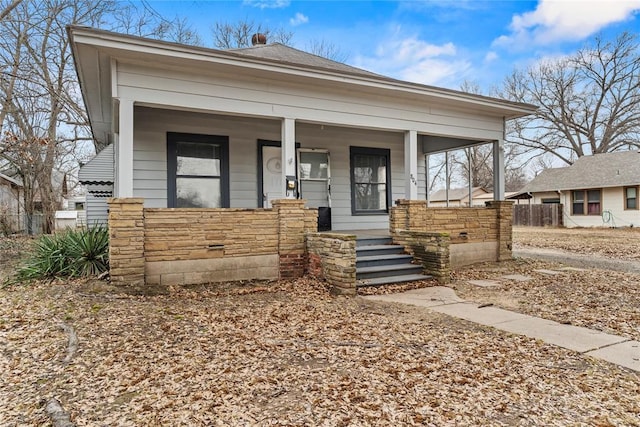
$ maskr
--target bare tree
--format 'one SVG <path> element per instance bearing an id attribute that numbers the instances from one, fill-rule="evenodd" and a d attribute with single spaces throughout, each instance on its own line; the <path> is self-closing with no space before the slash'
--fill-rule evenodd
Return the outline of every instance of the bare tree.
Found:
<path id="1" fill-rule="evenodd" d="M 0 21 L 7 17 L 11 12 L 14 9 L 23 1 L 21 0 L 12 0 L 8 5 L 4 6 L 2 10 L 0 10 Z"/>
<path id="2" fill-rule="evenodd" d="M 63 157 L 73 151 L 79 141 L 91 141 L 77 86 L 76 77 L 72 65 L 68 39 L 65 29 L 67 24 L 96 25 L 111 4 L 104 2 L 99 5 L 89 0 L 25 0 L 15 7 L 0 24 L 0 52 L 5 68 L 9 65 L 12 71 L 10 76 L 3 76 L 0 99 L 3 107 L 2 125 L 5 135 L 0 144 L 0 158 L 5 167 L 20 176 L 25 185 L 24 206 L 27 214 L 33 215 L 37 194 L 44 216 L 44 232 L 50 232 L 53 222 L 53 214 L 59 207 L 61 191 L 55 172 L 60 165 Z"/>
<path id="3" fill-rule="evenodd" d="M 345 52 L 341 50 L 338 46 L 333 43 L 323 39 L 318 40 L 312 40 L 306 45 L 305 50 L 310 53 L 322 57 L 335 61 L 345 63 L 348 59 L 349 55 Z"/>
<path id="4" fill-rule="evenodd" d="M 587 155 L 608 152 L 640 146 L 640 53 L 637 35 L 623 33 L 612 41 L 606 41 L 598 37 L 593 45 L 584 48 L 566 58 L 544 61 L 525 70 L 515 70 L 505 81 L 501 95 L 512 100 L 531 103 L 540 107 L 535 115 L 510 122 L 508 139 L 534 154 L 549 153 L 568 164 L 572 164 L 576 158 Z"/>
<path id="5" fill-rule="evenodd" d="M 253 20 L 244 19 L 235 23 L 223 22 L 216 22 L 212 28 L 213 39 L 214 47 L 221 49 L 229 49 L 242 48 L 251 46 L 251 40 L 253 35 L 257 33 L 264 34 L 269 42 L 280 43 L 286 45 L 290 44 L 293 37 L 293 33 L 280 28 L 274 30 L 255 23 Z"/>

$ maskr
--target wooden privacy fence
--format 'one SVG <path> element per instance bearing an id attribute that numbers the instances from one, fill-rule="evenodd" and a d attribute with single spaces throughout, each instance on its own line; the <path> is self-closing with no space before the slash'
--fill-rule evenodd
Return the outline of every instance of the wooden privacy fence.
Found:
<path id="1" fill-rule="evenodd" d="M 528 204 L 526 205 L 513 205 L 513 225 L 518 226 L 544 226 L 563 227 L 563 204 Z"/>

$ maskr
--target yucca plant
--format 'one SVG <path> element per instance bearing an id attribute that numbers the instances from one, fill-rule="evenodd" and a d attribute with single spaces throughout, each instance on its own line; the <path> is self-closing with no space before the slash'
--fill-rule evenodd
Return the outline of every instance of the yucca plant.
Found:
<path id="1" fill-rule="evenodd" d="M 84 229 L 68 230 L 52 235 L 44 235 L 36 240 L 26 260 L 18 269 L 12 281 L 19 282 L 60 277 L 75 277 L 97 275 L 108 270 L 108 229 L 98 227 Z"/>

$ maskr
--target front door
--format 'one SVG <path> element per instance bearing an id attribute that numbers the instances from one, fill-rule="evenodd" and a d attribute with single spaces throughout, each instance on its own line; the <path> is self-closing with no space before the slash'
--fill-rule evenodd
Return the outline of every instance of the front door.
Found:
<path id="1" fill-rule="evenodd" d="M 267 208 L 271 208 L 271 201 L 283 198 L 282 197 L 282 184 L 281 146 L 262 145 L 262 207 Z"/>

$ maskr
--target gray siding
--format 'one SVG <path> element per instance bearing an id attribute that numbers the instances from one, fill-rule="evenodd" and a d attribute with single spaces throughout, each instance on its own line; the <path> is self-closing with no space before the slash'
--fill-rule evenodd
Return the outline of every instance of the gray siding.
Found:
<path id="1" fill-rule="evenodd" d="M 86 224 L 88 227 L 97 226 L 107 226 L 108 214 L 107 198 L 98 198 L 90 194 L 87 194 L 85 207 L 86 213 Z"/>
<path id="2" fill-rule="evenodd" d="M 256 208 L 258 189 L 257 140 L 280 140 L 281 124 L 279 120 L 272 120 L 214 115 L 138 107 L 135 109 L 134 158 L 134 197 L 145 197 L 145 207 L 167 207 L 166 132 L 179 132 L 229 136 L 230 180 L 230 206 L 236 208 Z M 331 164 L 332 225 L 335 230 L 347 229 L 387 228 L 389 215 L 351 215 L 351 196 L 349 166 L 349 146 L 390 148 L 392 180 L 392 201 L 404 197 L 404 140 L 402 132 L 387 132 L 302 123 L 296 123 L 296 141 L 304 148 L 318 148 L 330 150 Z M 424 197 L 424 163 L 420 156 L 419 167 L 420 197 Z"/>

